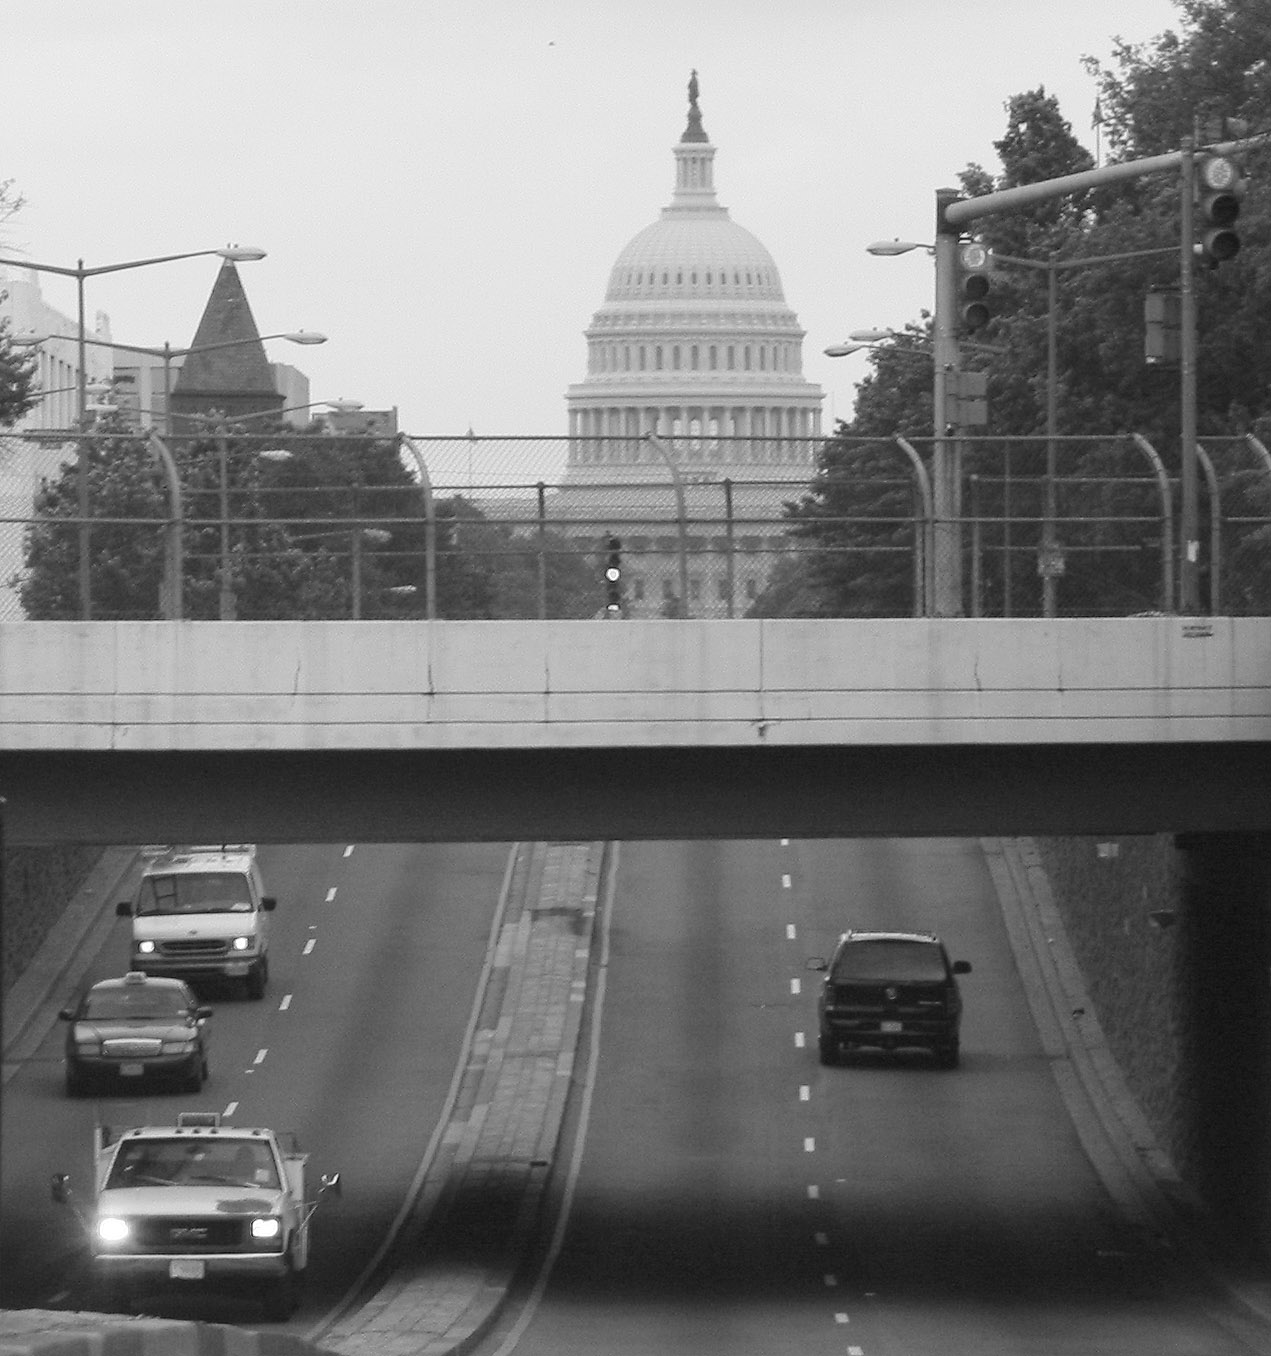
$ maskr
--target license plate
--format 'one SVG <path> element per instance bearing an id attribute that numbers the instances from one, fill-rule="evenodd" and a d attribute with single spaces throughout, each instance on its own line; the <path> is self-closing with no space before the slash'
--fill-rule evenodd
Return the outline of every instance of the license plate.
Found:
<path id="1" fill-rule="evenodd" d="M 128 1077 L 138 1077 L 144 1075 L 145 1067 L 143 1063 L 132 1062 L 121 1064 L 119 1070 L 121 1076 Z"/>
<path id="2" fill-rule="evenodd" d="M 205 1263 L 203 1259 L 180 1258 L 171 1260 L 169 1266 L 169 1278 L 175 1280 L 202 1280 L 205 1276 Z"/>
<path id="3" fill-rule="evenodd" d="M 237 978 L 246 976 L 248 972 L 249 966 L 246 962 L 233 962 L 226 964 L 224 973 L 229 977 Z"/>
<path id="4" fill-rule="evenodd" d="M 883 1034 L 900 1034 L 903 1030 L 903 1023 L 899 1021 L 889 1020 L 885 1020 L 880 1023 L 880 1029 Z"/>

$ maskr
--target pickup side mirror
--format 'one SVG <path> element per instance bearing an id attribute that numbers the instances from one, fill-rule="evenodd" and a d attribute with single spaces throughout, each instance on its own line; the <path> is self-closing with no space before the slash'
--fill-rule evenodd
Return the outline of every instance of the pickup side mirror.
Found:
<path id="1" fill-rule="evenodd" d="M 336 1173 L 323 1174 L 320 1179 L 319 1198 L 328 1195 L 339 1199 L 342 1195 L 341 1173 Z"/>
<path id="2" fill-rule="evenodd" d="M 823 957 L 815 956 L 809 958 L 805 964 L 805 968 L 811 971 L 818 971 L 823 972 L 828 970 L 828 961 Z"/>
<path id="3" fill-rule="evenodd" d="M 955 974 L 966 974 L 971 972 L 972 967 L 970 962 L 963 960 L 958 960 L 953 962 L 951 971 Z"/>
<path id="4" fill-rule="evenodd" d="M 276 897 L 268 896 L 262 896 L 260 901 L 262 910 L 267 912 L 276 910 L 277 905 L 277 901 Z"/>
<path id="5" fill-rule="evenodd" d="M 54 1203 L 61 1204 L 69 1204 L 71 1193 L 68 1173 L 57 1173 L 52 1175 L 51 1182 L 51 1196 Z"/>

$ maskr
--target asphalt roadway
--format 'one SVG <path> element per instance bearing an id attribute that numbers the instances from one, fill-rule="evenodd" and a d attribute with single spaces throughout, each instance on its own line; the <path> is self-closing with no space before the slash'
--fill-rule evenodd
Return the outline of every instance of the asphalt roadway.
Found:
<path id="1" fill-rule="evenodd" d="M 282 1356 L 459 1356 L 491 1330 L 528 1249 L 555 1159 L 581 1030 L 597 911 L 607 885 L 605 843 L 530 844 L 525 886 L 509 904 L 465 1068 L 402 1238 L 412 1262 L 389 1275 L 365 1302 L 342 1315 L 317 1343 L 292 1333 L 185 1321 L 43 1310 L 0 1311 L 0 1356 L 254 1356 L 258 1353 Z M 1020 974 L 1047 1058 L 1086 1152 L 1119 1209 L 1222 1282 L 1253 1318 L 1271 1325 L 1271 1288 L 1224 1274 L 1219 1241 L 1208 1237 L 1203 1212 L 1158 1148 L 1106 1045 L 1030 840 L 981 840 Z M 4 1002 L 5 1057 L 18 1059 L 36 1016 L 54 988 L 72 980 L 78 954 L 88 950 L 131 852 L 112 849 Z"/>

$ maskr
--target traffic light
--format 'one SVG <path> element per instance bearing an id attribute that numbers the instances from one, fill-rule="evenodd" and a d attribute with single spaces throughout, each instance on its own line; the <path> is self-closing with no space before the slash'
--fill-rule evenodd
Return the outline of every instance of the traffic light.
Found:
<path id="1" fill-rule="evenodd" d="M 991 314 L 988 301 L 991 285 L 992 257 L 988 247 L 977 241 L 960 242 L 957 248 L 957 310 L 960 330 L 965 333 L 974 333 L 988 324 Z"/>
<path id="2" fill-rule="evenodd" d="M 1199 258 L 1212 269 L 1236 256 L 1240 249 L 1240 238 L 1234 227 L 1239 215 L 1244 188 L 1242 174 L 1236 162 L 1229 157 L 1211 154 L 1197 156 L 1195 163 L 1198 223 L 1200 234 L 1196 249 Z"/>
<path id="3" fill-rule="evenodd" d="M 611 615 L 619 615 L 622 609 L 621 556 L 622 543 L 618 536 L 610 535 L 607 540 L 606 566 L 604 572 L 606 591 L 606 612 Z"/>

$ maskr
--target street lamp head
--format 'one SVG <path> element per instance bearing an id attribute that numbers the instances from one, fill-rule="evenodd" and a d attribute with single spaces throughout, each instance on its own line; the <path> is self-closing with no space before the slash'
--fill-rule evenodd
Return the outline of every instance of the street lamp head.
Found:
<path id="1" fill-rule="evenodd" d="M 872 255 L 886 257 L 898 256 L 916 250 L 933 251 L 934 247 L 923 242 L 916 242 L 898 239 L 875 241 L 866 247 L 866 252 Z"/>
<path id="2" fill-rule="evenodd" d="M 320 402 L 325 406 L 338 413 L 354 413 L 364 408 L 364 403 L 353 399 L 339 398 L 335 400 Z"/>
<path id="3" fill-rule="evenodd" d="M 858 343 L 832 345 L 822 350 L 826 357 L 837 358 L 847 356 L 867 348 L 868 344 Z"/>
<path id="4" fill-rule="evenodd" d="M 306 345 L 317 345 L 327 342 L 327 336 L 321 333 L 301 330 L 282 334 L 280 337 L 297 344 Z"/>
<path id="5" fill-rule="evenodd" d="M 878 342 L 898 337 L 898 332 L 890 328 L 877 328 L 854 331 L 849 334 L 849 339 L 854 342 L 865 344 Z"/>
<path id="6" fill-rule="evenodd" d="M 233 262 L 257 261 L 266 257 L 267 251 L 258 247 L 243 247 L 235 245 L 212 251 L 225 260 Z"/>

